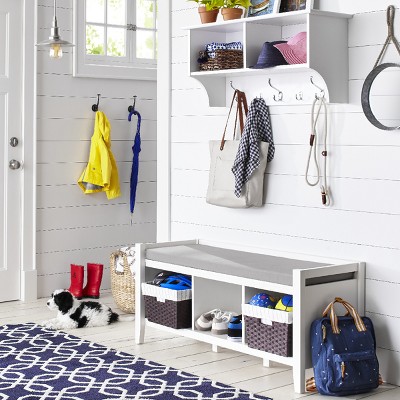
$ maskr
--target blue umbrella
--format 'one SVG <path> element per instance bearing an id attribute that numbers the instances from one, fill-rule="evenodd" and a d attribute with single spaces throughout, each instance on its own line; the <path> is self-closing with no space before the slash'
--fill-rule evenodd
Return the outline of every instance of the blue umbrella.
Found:
<path id="1" fill-rule="evenodd" d="M 132 168 L 130 182 L 130 209 L 131 215 L 134 211 L 136 196 L 136 192 L 138 179 L 139 163 L 139 154 L 141 150 L 141 142 L 140 133 L 141 121 L 141 117 L 140 113 L 133 108 L 130 112 L 128 117 L 128 121 L 131 121 L 132 115 L 136 115 L 138 117 L 137 128 L 133 146 L 132 147 L 133 155 Z"/>

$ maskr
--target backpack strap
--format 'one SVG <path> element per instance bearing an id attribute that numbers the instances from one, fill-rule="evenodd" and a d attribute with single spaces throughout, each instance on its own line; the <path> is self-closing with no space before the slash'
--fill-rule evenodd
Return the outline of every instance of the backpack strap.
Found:
<path id="1" fill-rule="evenodd" d="M 334 310 L 334 304 L 339 303 L 343 305 L 346 309 L 348 313 L 352 316 L 356 327 L 359 332 L 362 332 L 367 330 L 364 323 L 362 319 L 354 307 L 349 303 L 338 297 L 336 297 L 335 300 L 330 303 L 323 312 L 322 316 L 325 317 L 329 315 L 331 322 L 332 330 L 334 334 L 339 334 L 340 330 L 338 326 L 338 319 L 336 314 Z"/>

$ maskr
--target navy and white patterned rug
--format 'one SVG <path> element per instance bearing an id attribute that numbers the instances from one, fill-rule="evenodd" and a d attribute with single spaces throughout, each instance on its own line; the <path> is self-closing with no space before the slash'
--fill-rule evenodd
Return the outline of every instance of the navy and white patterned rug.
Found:
<path id="1" fill-rule="evenodd" d="M 165 400 L 182 399 L 210 400 L 219 399 L 271 399 L 203 378 L 94 343 L 63 332 L 48 330 L 32 323 L 16 325 L 5 325 L 0 327 L 0 400 L 43 400 L 47 399 L 64 400 L 153 399 Z"/>

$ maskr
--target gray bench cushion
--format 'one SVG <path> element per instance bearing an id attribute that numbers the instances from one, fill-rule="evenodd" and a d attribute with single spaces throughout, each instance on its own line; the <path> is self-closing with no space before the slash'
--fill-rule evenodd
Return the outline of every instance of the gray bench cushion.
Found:
<path id="1" fill-rule="evenodd" d="M 265 281 L 292 286 L 293 282 L 293 270 L 298 269 L 305 269 L 321 267 L 326 264 L 286 258 L 248 252 L 227 249 L 203 245 L 179 245 L 179 246 L 155 248 L 146 250 L 146 259 L 171 264 L 184 266 L 236 276 Z"/>

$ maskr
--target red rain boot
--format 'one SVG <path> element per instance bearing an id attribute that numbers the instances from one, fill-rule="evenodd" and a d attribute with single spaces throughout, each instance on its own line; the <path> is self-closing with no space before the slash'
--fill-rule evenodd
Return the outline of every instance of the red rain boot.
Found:
<path id="1" fill-rule="evenodd" d="M 80 265 L 71 264 L 70 268 L 71 272 L 71 284 L 68 290 L 74 296 L 79 299 L 81 299 L 83 295 L 83 291 L 84 271 L 84 266 Z"/>
<path id="2" fill-rule="evenodd" d="M 99 299 L 100 295 L 99 291 L 102 279 L 103 271 L 103 264 L 87 263 L 87 283 L 83 291 L 83 297 L 90 298 Z"/>

